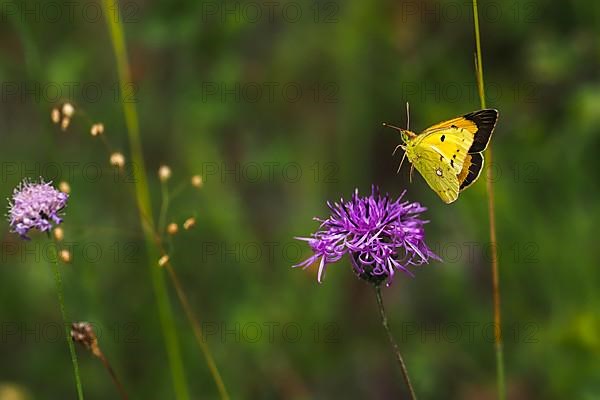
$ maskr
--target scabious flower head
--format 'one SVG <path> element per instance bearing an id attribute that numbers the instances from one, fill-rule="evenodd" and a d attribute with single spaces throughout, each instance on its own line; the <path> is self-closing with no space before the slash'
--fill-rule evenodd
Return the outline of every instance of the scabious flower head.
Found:
<path id="1" fill-rule="evenodd" d="M 17 232 L 22 238 L 28 239 L 27 234 L 31 229 L 36 229 L 42 232 L 51 231 L 53 223 L 57 225 L 63 222 L 59 214 L 66 205 L 69 195 L 54 188 L 50 182 L 44 182 L 41 178 L 39 183 L 35 183 L 25 179 L 13 192 L 12 200 L 10 200 L 8 218 L 12 232 Z"/>
<path id="2" fill-rule="evenodd" d="M 318 281 L 321 283 L 327 264 L 339 261 L 345 254 L 349 255 L 354 271 L 361 278 L 377 286 L 386 281 L 389 286 L 398 269 L 413 277 L 410 267 L 427 263 L 431 258 L 439 259 L 428 247 L 425 242 L 424 221 L 419 215 L 427 209 L 418 203 L 402 201 L 404 193 L 395 201 L 387 194 L 382 196 L 374 185 L 370 196 L 360 197 L 357 189 L 349 202 L 342 200 L 335 203 L 327 202 L 332 214 L 326 220 L 314 218 L 321 223 L 319 230 L 308 238 L 296 238 L 308 242 L 314 253 L 311 257 L 294 267 L 307 267 L 319 260 Z"/>

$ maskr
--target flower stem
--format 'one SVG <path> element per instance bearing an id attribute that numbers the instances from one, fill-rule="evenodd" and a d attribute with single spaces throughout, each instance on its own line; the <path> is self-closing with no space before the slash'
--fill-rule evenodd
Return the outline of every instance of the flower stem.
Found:
<path id="1" fill-rule="evenodd" d="M 164 266 L 168 273 L 176 292 L 181 305 L 191 326 L 196 340 L 204 356 L 207 365 L 219 392 L 221 400 L 229 400 L 229 396 L 222 378 L 215 361 L 202 333 L 201 326 L 190 305 L 188 297 L 182 286 L 177 274 L 170 260 L 168 260 Z M 163 254 L 166 254 L 160 234 L 156 231 L 154 235 L 157 248 L 161 249 Z"/>
<path id="2" fill-rule="evenodd" d="M 153 242 L 154 222 L 152 218 L 152 209 L 144 163 L 137 110 L 134 102 L 122 100 L 125 119 L 131 150 L 137 203 L 144 236 L 151 277 L 156 298 L 160 322 L 164 337 L 176 398 L 180 400 L 189 400 L 189 396 L 182 357 L 178 340 L 175 322 L 168 296 L 165 279 L 161 272 L 155 265 L 155 261 L 158 257 L 158 251 Z M 125 97 L 130 93 L 131 77 L 123 29 L 118 8 L 118 1 L 112 0 L 103 0 L 102 5 L 109 31 L 116 60 L 121 95 Z"/>
<path id="3" fill-rule="evenodd" d="M 57 250 L 55 245 L 52 241 L 50 245 L 51 263 L 53 266 L 56 290 L 57 290 L 58 298 L 67 342 L 71 358 L 74 373 L 77 392 L 79 400 L 83 400 L 84 399 L 78 363 L 74 345 L 70 333 L 70 324 L 67 317 L 65 305 L 61 274 L 60 274 Z"/>
<path id="4" fill-rule="evenodd" d="M 494 341 L 496 357 L 496 371 L 498 400 L 503 400 L 506 398 L 503 347 L 501 331 L 501 301 L 499 283 L 499 271 L 497 245 L 495 210 L 492 169 L 487 167 L 486 174 L 486 188 L 488 200 L 488 206 L 491 252 L 492 279 L 494 324 L 495 328 Z M 478 11 L 477 0 L 472 0 L 475 31 L 476 47 L 476 73 L 481 108 L 486 108 L 485 90 L 483 76 L 483 71 Z M 487 159 L 488 165 L 493 165 L 493 159 L 492 146 L 490 142 L 485 155 Z"/>
<path id="5" fill-rule="evenodd" d="M 383 327 L 388 337 L 390 343 L 394 351 L 399 365 L 404 379 L 410 393 L 410 397 L 412 400 L 416 400 L 416 395 L 413 388 L 409 377 L 407 368 L 396 342 L 389 327 L 385 311 L 380 287 L 378 285 L 375 290 Z"/>
<path id="6" fill-rule="evenodd" d="M 203 337 L 200 325 L 193 312 L 187 296 L 170 262 L 165 265 L 176 291 L 177 295 L 184 310 L 187 318 L 191 325 L 197 342 L 205 358 L 206 363 L 217 386 L 220 396 L 222 400 L 229 400 L 229 396 L 225 387 L 225 385 L 220 374 L 215 361 Z"/>
<path id="7" fill-rule="evenodd" d="M 111 377 L 113 381 L 123 400 L 128 400 L 128 396 L 123 386 L 119 380 L 115 372 L 108 361 L 108 360 L 101 351 L 97 356 L 101 361 Z"/>
<path id="8" fill-rule="evenodd" d="M 166 219 L 169 206 L 169 194 L 168 187 L 166 182 L 161 182 L 161 203 L 159 216 L 158 223 L 158 232 L 161 236 L 164 232 L 166 223 Z"/>

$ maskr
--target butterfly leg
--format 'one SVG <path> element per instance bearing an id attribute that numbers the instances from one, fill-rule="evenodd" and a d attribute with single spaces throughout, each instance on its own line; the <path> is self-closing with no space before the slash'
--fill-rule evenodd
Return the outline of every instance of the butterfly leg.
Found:
<path id="1" fill-rule="evenodd" d="M 404 160 L 406 156 L 406 151 L 403 156 L 400 164 L 397 171 L 397 175 L 399 173 L 403 164 Z"/>

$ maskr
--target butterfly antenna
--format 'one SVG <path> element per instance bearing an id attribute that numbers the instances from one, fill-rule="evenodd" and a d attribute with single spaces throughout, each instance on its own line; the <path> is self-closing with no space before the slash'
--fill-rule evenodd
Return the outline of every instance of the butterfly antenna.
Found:
<path id="1" fill-rule="evenodd" d="M 407 126 L 406 130 L 410 130 L 410 119 L 409 106 L 409 102 L 406 103 L 407 120 Z"/>
<path id="2" fill-rule="evenodd" d="M 403 129 L 398 127 L 384 122 L 384 123 L 381 124 L 385 127 L 388 127 L 396 130 L 400 132 L 404 131 Z"/>

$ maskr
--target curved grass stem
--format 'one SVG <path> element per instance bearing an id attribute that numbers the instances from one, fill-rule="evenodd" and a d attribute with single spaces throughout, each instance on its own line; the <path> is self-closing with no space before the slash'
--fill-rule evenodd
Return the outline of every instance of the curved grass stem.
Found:
<path id="1" fill-rule="evenodd" d="M 128 400 L 128 396 L 124 387 L 118 378 L 118 377 L 110 364 L 108 360 L 101 351 L 97 356 L 101 361 L 105 368 L 108 372 L 112 380 L 120 395 L 123 400 Z"/>
<path id="2" fill-rule="evenodd" d="M 55 244 L 52 242 L 50 246 L 51 262 L 53 268 L 55 284 L 57 292 L 67 342 L 70 354 L 75 380 L 78 399 L 83 400 L 84 399 L 82 385 L 79 370 L 78 362 L 73 341 L 71 340 L 70 327 L 70 323 L 67 316 L 64 298 L 62 279 L 59 268 L 59 262 L 57 250 Z"/>
<path id="3" fill-rule="evenodd" d="M 169 205 L 170 200 L 168 187 L 166 182 L 161 182 L 161 204 L 158 223 L 158 227 L 157 227 L 159 234 L 163 234 L 165 229 L 167 216 Z"/>
<path id="4" fill-rule="evenodd" d="M 181 352 L 174 318 L 168 296 L 165 279 L 161 271 L 156 268 L 154 260 L 158 259 L 158 250 L 153 242 L 154 222 L 152 218 L 143 218 L 152 215 L 152 210 L 146 172 L 145 171 L 138 117 L 135 103 L 128 101 L 122 101 L 125 119 L 131 152 L 137 203 L 144 235 L 150 272 L 156 299 L 161 327 L 164 337 L 176 399 L 181 400 L 190 400 Z M 103 0 L 102 5 L 115 56 L 118 73 L 120 93 L 124 97 L 131 93 L 131 76 L 123 29 L 118 8 L 118 1 L 112 0 Z"/>
<path id="5" fill-rule="evenodd" d="M 380 313 L 383 327 L 386 332 L 389 341 L 394 351 L 404 379 L 409 391 L 411 400 L 416 400 L 416 395 L 410 380 L 407 368 L 398 346 L 395 340 L 389 327 L 381 293 L 381 290 L 379 286 L 375 287 L 378 306 Z"/>
<path id="6" fill-rule="evenodd" d="M 191 325 L 197 342 L 205 358 L 206 363 L 214 380 L 222 400 L 229 400 L 229 396 L 225 387 L 225 385 L 220 374 L 215 361 L 203 337 L 200 323 L 195 316 L 192 309 L 187 296 L 170 262 L 165 265 L 175 289 L 180 302 L 188 320 Z"/>
<path id="7" fill-rule="evenodd" d="M 486 174 L 486 187 L 488 202 L 489 228 L 490 232 L 492 278 L 493 302 L 493 306 L 495 333 L 494 338 L 495 350 L 496 356 L 497 390 L 498 400 L 504 400 L 506 397 L 504 360 L 503 351 L 503 343 L 501 331 L 501 300 L 499 282 L 499 270 L 497 248 L 497 243 L 495 210 L 492 169 L 487 167 Z M 476 43 L 476 75 L 481 108 L 486 108 L 485 88 L 484 84 L 480 33 L 477 0 L 472 0 Z M 488 165 L 493 165 L 493 159 L 492 146 L 490 142 L 485 155 L 487 159 Z"/>
<path id="8" fill-rule="evenodd" d="M 229 400 L 229 396 L 224 383 L 213 356 L 203 336 L 201 326 L 198 319 L 194 313 L 191 306 L 187 295 L 183 288 L 170 260 L 167 258 L 164 268 L 166 269 L 173 285 L 180 303 L 191 326 L 196 340 L 202 352 L 209 370 L 218 389 L 221 400 Z M 165 250 L 159 233 L 155 231 L 154 238 L 157 247 L 161 250 L 162 254 L 167 254 Z"/>

